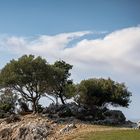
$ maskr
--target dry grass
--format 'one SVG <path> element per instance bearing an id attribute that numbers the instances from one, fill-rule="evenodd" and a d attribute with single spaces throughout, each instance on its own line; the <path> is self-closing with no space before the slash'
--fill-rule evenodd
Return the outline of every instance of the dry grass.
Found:
<path id="1" fill-rule="evenodd" d="M 78 140 L 77 138 L 80 136 L 82 136 L 84 134 L 99 132 L 108 131 L 123 130 L 128 130 L 129 128 L 111 127 L 107 126 L 95 125 L 82 123 L 78 123 L 76 124 L 77 128 L 75 129 L 74 129 L 68 133 L 61 135 L 57 135 L 57 140 L 73 140 L 77 139 Z"/>

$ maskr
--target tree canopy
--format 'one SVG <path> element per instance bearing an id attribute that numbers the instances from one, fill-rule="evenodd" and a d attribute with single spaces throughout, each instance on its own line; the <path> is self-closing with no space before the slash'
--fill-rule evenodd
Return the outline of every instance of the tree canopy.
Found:
<path id="1" fill-rule="evenodd" d="M 56 61 L 52 66 L 54 71 L 53 78 L 53 82 L 52 87 L 53 91 L 52 95 L 54 95 L 57 101 L 57 98 L 61 98 L 60 99 L 63 105 L 64 103 L 65 105 L 65 99 L 70 98 L 72 94 L 70 94 L 70 90 L 72 87 L 72 83 L 73 83 L 71 79 L 69 79 L 70 75 L 71 75 L 70 70 L 72 69 L 72 65 L 69 64 L 64 61 Z"/>
<path id="2" fill-rule="evenodd" d="M 127 107 L 129 106 L 130 100 L 131 92 L 128 91 L 127 88 L 124 83 L 119 83 L 114 81 L 109 78 L 110 79 L 105 79 L 101 78 L 99 79 L 93 78 L 95 79 L 90 79 L 81 81 L 81 82 L 77 87 L 77 92 L 78 98 L 76 98 L 78 102 L 85 105 L 89 107 L 96 106 L 100 106 L 98 107 L 104 106 L 108 104 L 110 104 L 114 106 L 118 106 Z"/>
<path id="3" fill-rule="evenodd" d="M 1 84 L 4 88 L 7 87 L 8 87 L 17 92 L 21 94 L 23 98 L 24 98 L 32 103 L 33 107 L 33 111 L 36 112 L 37 110 L 37 106 L 38 102 L 41 97 L 46 91 L 47 87 L 48 89 L 50 78 L 50 73 L 51 69 L 49 64 L 47 64 L 46 60 L 41 58 L 42 57 L 36 57 L 32 55 L 26 56 L 28 55 L 25 55 L 23 56 L 17 60 L 13 60 L 9 62 L 11 63 L 6 64 L 6 65 L 1 71 L 0 76 L 0 80 Z"/>
<path id="4" fill-rule="evenodd" d="M 48 94 L 56 99 L 56 103 L 58 103 L 58 99 L 60 99 L 61 103 L 64 104 L 66 99 L 75 98 L 76 102 L 85 106 L 91 107 L 95 106 L 100 107 L 108 105 L 127 107 L 129 106 L 131 93 L 127 88 L 124 83 L 119 83 L 114 81 L 110 79 L 105 79 L 101 78 L 97 79 L 95 78 L 81 81 L 78 85 L 74 85 L 73 81 L 70 77 L 71 75 L 70 71 L 73 66 L 69 64 L 64 61 L 57 61 L 53 64 L 49 64 L 46 60 L 39 56 L 37 58 L 33 55 L 25 55 L 16 60 L 12 60 L 4 66 L 4 67 L 0 72 L 0 88 L 4 90 L 9 89 L 12 91 L 11 94 L 14 93 L 20 94 L 26 101 L 30 101 L 32 104 L 32 108 L 35 113 L 39 105 L 39 99 L 44 95 Z"/>

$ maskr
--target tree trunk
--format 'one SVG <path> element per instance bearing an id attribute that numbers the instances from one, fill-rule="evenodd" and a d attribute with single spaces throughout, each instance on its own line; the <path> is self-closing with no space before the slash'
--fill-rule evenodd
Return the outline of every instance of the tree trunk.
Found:
<path id="1" fill-rule="evenodd" d="M 57 106 L 58 104 L 58 96 L 55 96 L 56 104 Z"/>
<path id="2" fill-rule="evenodd" d="M 36 114 L 38 110 L 37 109 L 37 100 L 33 99 L 32 101 L 32 105 L 33 113 Z"/>
<path id="3" fill-rule="evenodd" d="M 64 98 L 63 100 L 62 94 L 59 94 L 60 99 L 63 105 L 64 104 L 65 106 Z"/>

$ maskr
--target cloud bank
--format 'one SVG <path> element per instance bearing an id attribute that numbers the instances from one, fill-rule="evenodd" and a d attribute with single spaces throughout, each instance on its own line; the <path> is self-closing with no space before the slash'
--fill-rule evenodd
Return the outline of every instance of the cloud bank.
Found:
<path id="1" fill-rule="evenodd" d="M 47 35 L 41 35 L 37 37 L 27 38 L 29 37 L 6 36 L 0 38 L 0 54 L 4 52 L 10 53 L 14 55 L 31 54 L 40 55 L 47 58 L 51 63 L 57 59 L 63 59 L 68 62 L 80 69 L 83 69 L 89 71 L 108 71 L 120 73 L 131 73 L 140 75 L 140 62 L 139 64 L 140 58 L 140 27 L 138 26 L 136 27 L 132 27 L 119 30 L 113 32 L 105 35 L 103 38 L 89 39 L 86 38 L 86 35 L 93 34 L 94 38 L 94 33 L 87 31 L 76 32 L 68 33 L 63 33 L 51 36 Z M 69 44 L 74 41 L 76 42 L 69 46 Z"/>

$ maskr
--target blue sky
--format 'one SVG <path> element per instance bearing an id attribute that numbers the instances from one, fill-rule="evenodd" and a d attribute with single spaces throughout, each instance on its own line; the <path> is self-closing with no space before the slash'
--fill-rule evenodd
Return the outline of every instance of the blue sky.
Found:
<path id="1" fill-rule="evenodd" d="M 126 114 L 127 118 L 134 119 L 140 118 L 140 110 L 139 105 L 140 93 L 140 89 L 139 85 L 140 81 L 140 18 L 139 14 L 140 12 L 140 0 L 23 0 L 25 1 L 17 0 L 0 0 L 0 68 L 2 68 L 10 59 L 19 57 L 24 54 L 31 54 L 40 55 L 46 58 L 49 62 L 53 62 L 57 59 L 62 59 L 74 65 L 72 72 L 72 78 L 78 83 L 81 79 L 85 79 L 93 77 L 109 77 L 120 82 L 125 82 L 129 89 L 129 90 L 133 92 L 132 102 L 129 109 L 123 109 L 124 113 Z"/>
<path id="2" fill-rule="evenodd" d="M 25 0 L 21 1 L 17 0 L 0 0 L 0 27 L 1 33 L 6 33 L 18 35 L 27 35 L 50 34 L 55 34 L 65 32 L 71 32 L 85 30 L 104 30 L 111 31 L 122 28 L 132 26 L 139 24 L 140 18 L 139 14 L 140 8 L 140 0 L 57 0 Z"/>

